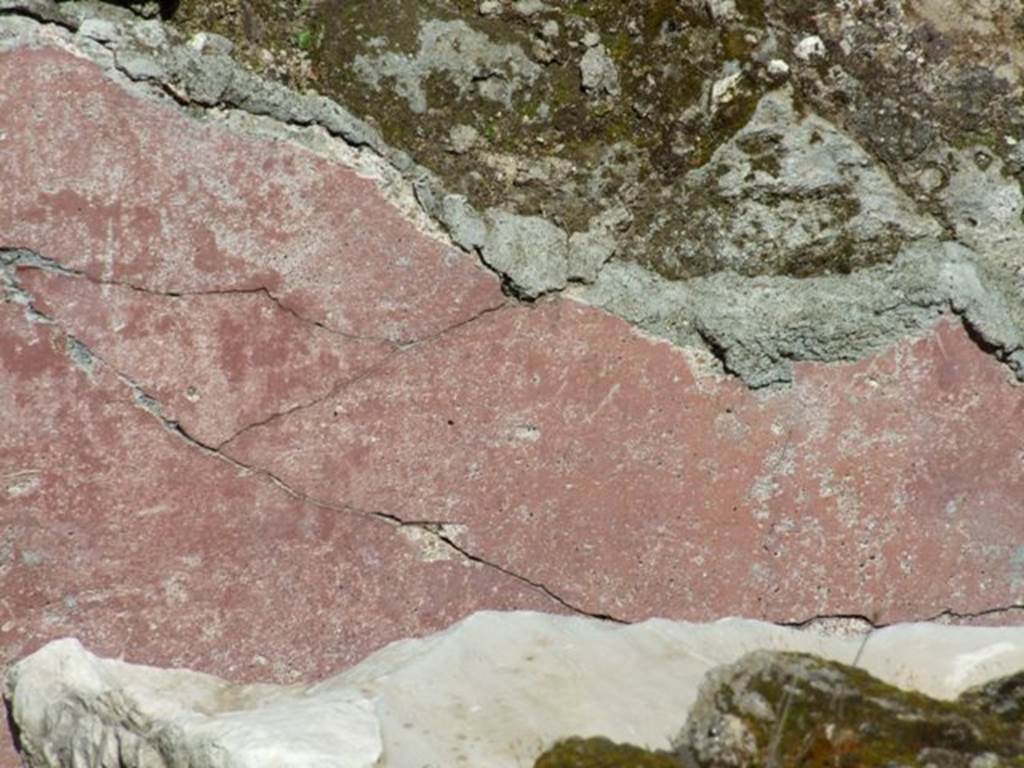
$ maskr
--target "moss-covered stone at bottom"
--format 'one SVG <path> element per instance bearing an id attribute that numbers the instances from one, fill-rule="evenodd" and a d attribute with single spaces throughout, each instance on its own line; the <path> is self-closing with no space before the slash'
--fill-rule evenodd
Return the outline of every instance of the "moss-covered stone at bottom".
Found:
<path id="1" fill-rule="evenodd" d="M 1024 768 L 1024 724 L 1020 715 L 1024 702 L 1024 672 L 970 690 L 955 701 L 943 701 L 884 683 L 862 669 L 800 653 L 755 652 L 730 665 L 709 672 L 672 753 L 645 749 L 600 738 L 569 738 L 553 746 L 536 761 L 535 768 L 921 768 Z"/>
<path id="2" fill-rule="evenodd" d="M 669 752 L 648 750 L 628 744 L 619 744 L 605 738 L 595 737 L 593 738 L 572 738 L 559 742 L 543 754 L 535 763 L 535 768 L 679 768 L 682 764 Z"/>
<path id="3" fill-rule="evenodd" d="M 979 695 L 966 696 L 956 701 L 943 701 L 884 683 L 862 669 L 805 654 L 756 652 L 728 666 L 712 670 L 706 679 L 678 741 L 702 767 L 819 766 L 870 768 L 932 765 L 943 768 L 1024 768 L 1024 736 L 1020 722 L 1011 722 L 978 705 Z M 1000 692 L 1017 688 L 996 685 Z"/>

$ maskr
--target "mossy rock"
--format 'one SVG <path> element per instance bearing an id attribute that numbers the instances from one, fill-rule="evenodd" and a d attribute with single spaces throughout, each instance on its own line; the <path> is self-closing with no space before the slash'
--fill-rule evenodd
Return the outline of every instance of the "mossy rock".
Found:
<path id="1" fill-rule="evenodd" d="M 672 752 L 649 750 L 600 738 L 569 738 L 554 745 L 535 762 L 535 768 L 897 768 L 1024 768 L 1024 672 L 969 689 L 956 701 L 938 700 L 882 682 L 862 669 L 805 654 L 762 651 L 750 654 L 733 664 L 711 670 Z"/>
<path id="2" fill-rule="evenodd" d="M 1024 739 L 1024 671 L 1017 674 L 997 679 L 971 688 L 960 697 L 960 701 L 981 711 L 987 712 L 1020 727 Z"/>
<path id="3" fill-rule="evenodd" d="M 985 147 L 984 157 L 1007 161 L 1005 173 L 1020 173 L 1024 163 L 1017 138 L 1024 133 L 1017 86 L 1000 74 L 1004 64 L 1018 57 L 1024 5 L 1001 3 L 990 19 L 975 18 L 977 3 L 949 4 L 949 27 L 940 33 L 922 8 L 936 3 L 838 3 L 821 0 L 556 0 L 492 0 L 484 11 L 479 0 L 177 0 L 172 21 L 189 34 L 205 28 L 234 40 L 236 58 L 261 73 L 330 96 L 373 125 L 386 141 L 438 176 L 447 192 L 462 194 L 479 213 L 493 207 L 527 216 L 541 216 L 570 234 L 587 231 L 606 213 L 623 207 L 632 217 L 615 235 L 615 258 L 636 262 L 673 281 L 729 272 L 804 278 L 860 272 L 897 261 L 907 244 L 920 239 L 913 222 L 864 239 L 845 208 L 858 204 L 840 180 L 827 192 L 788 187 L 776 196 L 770 184 L 718 193 L 706 174 L 752 124 L 770 94 L 788 93 L 799 115 L 821 118 L 856 143 L 897 187 L 894 210 L 933 218 L 950 235 L 958 218 L 921 179 L 938 170 L 947 179 L 958 167 L 950 148 Z M 796 147 L 787 157 L 756 143 L 750 146 L 750 176 L 775 177 L 809 151 Z M 615 88 L 588 88 L 582 71 L 585 57 L 599 60 Z M 796 54 L 798 44 L 814 36 L 821 46 L 814 54 Z M 771 208 L 763 214 L 733 203 L 738 199 Z M 462 31 L 437 44 L 443 26 Z M 1016 260 L 1001 276 L 1015 279 Z"/>
<path id="4" fill-rule="evenodd" d="M 710 672 L 677 742 L 692 751 L 700 766 L 857 766 L 863 768 L 936 765 L 945 768 L 969 768 L 977 766 L 1024 767 L 1024 734 L 1019 720 L 1002 716 L 1001 711 L 1011 712 L 1007 699 L 1019 699 L 1022 689 L 1019 678 L 995 682 L 956 701 L 935 700 L 919 692 L 903 690 L 875 678 L 862 669 L 800 653 L 755 652 L 732 664 Z M 993 711 L 992 702 L 999 702 L 1000 713 Z"/>
<path id="5" fill-rule="evenodd" d="M 542 4 L 540 11 L 520 14 L 509 1 L 497 15 L 482 15 L 475 0 L 209 0 L 182 0 L 173 21 L 187 31 L 212 30 L 235 40 L 239 57 L 251 66 L 300 87 L 313 86 L 374 123 L 388 143 L 407 152 L 444 179 L 450 191 L 464 194 L 480 211 L 495 205 L 525 215 L 544 215 L 570 231 L 579 231 L 606 206 L 608 197 L 625 184 L 639 184 L 653 194 L 685 171 L 705 164 L 716 148 L 749 121 L 761 95 L 774 84 L 752 53 L 767 36 L 762 3 L 745 0 L 728 19 L 713 19 L 702 0 L 575 0 Z M 581 77 L 582 57 L 597 50 L 617 76 L 613 92 L 587 92 Z M 509 67 L 493 56 L 473 61 L 471 33 L 519 58 Z M 469 31 L 452 45 L 426 49 L 434 29 L 443 24 L 462 25 Z M 451 128 L 470 127 L 481 139 L 465 151 L 452 151 Z M 712 83 L 735 72 L 728 97 L 709 107 Z M 410 88 L 417 93 L 414 105 L 408 100 Z"/>
<path id="6" fill-rule="evenodd" d="M 618 744 L 606 738 L 595 737 L 593 738 L 572 738 L 559 742 L 541 756 L 535 763 L 535 768 L 680 768 L 681 764 L 670 752 L 647 750 L 627 744 Z"/>

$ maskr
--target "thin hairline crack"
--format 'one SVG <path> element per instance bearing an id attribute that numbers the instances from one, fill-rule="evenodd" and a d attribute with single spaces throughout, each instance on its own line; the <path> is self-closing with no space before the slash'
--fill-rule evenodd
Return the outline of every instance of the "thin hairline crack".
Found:
<path id="1" fill-rule="evenodd" d="M 56 260 L 25 248 L 5 248 L 0 245 L 0 265 L 6 267 L 34 269 L 68 278 L 83 280 L 97 285 L 121 288 L 145 295 L 171 299 L 225 296 L 263 296 L 281 310 L 302 322 L 344 339 L 354 341 L 384 343 L 397 347 L 403 342 L 381 336 L 370 336 L 347 332 L 323 322 L 306 316 L 287 303 L 265 286 L 246 288 L 217 288 L 198 290 L 157 290 L 130 281 L 100 278 L 79 269 L 70 268 Z"/>
<path id="2" fill-rule="evenodd" d="M 590 612 L 572 603 L 544 584 L 475 554 L 453 540 L 438 523 L 427 521 L 408 521 L 393 513 L 361 509 L 353 505 L 336 503 L 309 494 L 294 487 L 267 468 L 243 462 L 223 452 L 220 445 L 208 444 L 192 435 L 177 421 L 168 416 L 159 401 L 148 393 L 141 385 L 78 339 L 63 323 L 47 315 L 34 306 L 32 297 L 19 284 L 10 272 L 11 260 L 3 260 L 4 269 L 0 270 L 5 290 L 5 301 L 15 301 L 23 305 L 36 321 L 54 328 L 64 338 L 70 355 L 78 359 L 79 364 L 104 366 L 130 392 L 133 403 L 147 412 L 166 430 L 193 448 L 226 463 L 250 477 L 261 477 L 295 501 L 336 513 L 350 515 L 400 528 L 415 528 L 432 537 L 446 548 L 465 560 L 498 572 L 538 592 L 572 613 L 599 619 L 625 623 L 608 615 Z M 401 347 L 384 361 L 402 352 Z"/>
<path id="3" fill-rule="evenodd" d="M 65 278 L 86 281 L 93 284 L 121 288 L 149 296 L 170 299 L 219 296 L 264 296 L 279 308 L 302 322 L 347 340 L 387 344 L 391 348 L 381 359 L 350 376 L 337 380 L 323 394 L 280 411 L 273 412 L 253 422 L 243 425 L 212 447 L 219 451 L 251 430 L 268 425 L 290 415 L 310 409 L 336 396 L 347 388 L 384 370 L 403 354 L 440 340 L 449 334 L 457 332 L 483 318 L 507 309 L 514 304 L 504 300 L 482 309 L 473 315 L 414 339 L 397 341 L 384 337 L 360 335 L 344 332 L 302 315 L 288 306 L 265 287 L 233 289 L 211 289 L 199 291 L 163 291 L 151 289 L 126 281 L 96 278 L 83 271 L 68 267 L 55 260 L 24 248 L 0 248 L 0 274 L 5 275 L 5 283 L 41 317 L 46 317 L 34 307 L 34 299 L 18 281 L 14 273 L 18 268 L 35 269 Z"/>
<path id="4" fill-rule="evenodd" d="M 15 281 L 8 262 L 1 272 L 5 289 L 5 300 L 21 303 L 36 320 L 57 330 L 66 340 L 69 355 L 91 366 L 102 365 L 130 392 L 133 403 L 147 412 L 166 430 L 192 448 L 226 463 L 238 470 L 247 478 L 262 478 L 293 500 L 335 513 L 355 516 L 370 521 L 386 524 L 398 529 L 415 529 L 427 535 L 464 560 L 495 571 L 540 593 L 571 613 L 625 626 L 634 622 L 606 613 L 589 610 L 569 600 L 544 583 L 475 554 L 448 534 L 446 527 L 452 523 L 423 520 L 407 520 L 391 512 L 379 510 L 366 510 L 350 504 L 335 502 L 312 495 L 295 487 L 267 468 L 241 461 L 220 450 L 226 443 L 211 445 L 193 436 L 178 422 L 166 414 L 161 402 L 146 392 L 145 388 L 78 339 L 63 323 L 39 311 L 32 303 L 32 297 Z M 772 622 L 780 626 L 802 629 L 813 629 L 819 622 L 839 620 L 858 624 L 869 633 L 891 625 L 862 614 L 817 614 L 806 619 Z M 1024 609 L 1024 604 L 1011 604 L 970 611 L 963 611 L 947 608 L 917 620 L 927 622 L 940 622 L 944 620 L 967 621 Z M 401 348 L 384 360 L 402 353 Z"/>

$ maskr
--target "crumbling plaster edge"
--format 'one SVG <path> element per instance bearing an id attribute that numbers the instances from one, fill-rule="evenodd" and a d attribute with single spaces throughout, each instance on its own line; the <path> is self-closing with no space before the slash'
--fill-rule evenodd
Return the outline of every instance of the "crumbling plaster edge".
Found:
<path id="1" fill-rule="evenodd" d="M 950 278 L 922 303 L 927 312 L 893 329 L 882 342 L 855 347 L 849 354 L 804 357 L 770 349 L 775 358 L 766 371 L 751 371 L 730 362 L 730 344 L 703 328 L 698 308 L 680 307 L 680 316 L 643 318 L 619 310 L 616 303 L 652 300 L 679 293 L 697 298 L 717 279 L 773 285 L 783 296 L 818 290 L 817 278 L 719 276 L 674 282 L 646 271 L 642 289 L 623 283 L 619 272 L 598 267 L 593 279 L 571 274 L 549 286 L 522 286 L 493 262 L 485 243 L 491 225 L 460 196 L 449 195 L 437 175 L 416 164 L 407 153 L 387 146 L 376 130 L 334 101 L 309 93 L 298 93 L 249 72 L 222 53 L 202 54 L 158 20 L 137 18 L 130 10 L 92 2 L 55 2 L 51 0 L 0 0 L 0 52 L 24 46 L 55 46 L 91 61 L 128 92 L 176 108 L 194 118 L 259 140 L 286 140 L 330 161 L 340 163 L 376 184 L 384 198 L 420 231 L 476 258 L 479 265 L 500 280 L 509 303 L 528 302 L 555 295 L 619 315 L 643 336 L 660 338 L 679 348 L 703 351 L 702 361 L 714 360 L 719 374 L 736 375 L 752 388 L 787 386 L 791 380 L 791 365 L 797 361 L 846 362 L 880 351 L 884 346 L 932 329 L 935 314 L 958 316 L 981 349 L 1007 364 L 1017 379 L 1024 382 L 1024 339 L 1010 321 L 1000 294 L 985 286 L 969 259 L 955 258 L 939 270 Z M 83 21 L 96 17 L 109 22 L 116 34 L 107 41 L 80 35 Z M 211 77 L 227 83 L 219 99 L 194 98 L 194 83 Z M 496 212 L 517 226 L 561 229 L 541 219 Z M 125 65 L 124 55 L 151 57 L 157 67 Z M 887 265 L 857 272 L 862 277 L 884 276 Z M 922 307 L 920 296 L 894 309 L 909 310 Z M 137 39 L 148 35 L 157 45 L 142 47 Z M 753 344 L 772 346 L 773 339 L 751 338 Z M 565 260 L 567 251 L 542 257 Z M 161 59 L 179 68 L 169 74 Z M 940 250 L 952 243 L 935 243 Z"/>

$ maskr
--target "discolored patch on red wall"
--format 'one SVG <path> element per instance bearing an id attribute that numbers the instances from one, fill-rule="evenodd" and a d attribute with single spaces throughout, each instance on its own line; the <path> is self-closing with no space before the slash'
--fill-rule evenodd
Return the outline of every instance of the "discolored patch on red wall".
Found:
<path id="1" fill-rule="evenodd" d="M 18 280 L 39 312 L 72 327 L 75 337 L 117 370 L 129 372 L 133 382 L 162 405 L 164 416 L 179 423 L 190 435 L 207 445 L 217 446 L 243 428 L 324 397 L 382 362 L 397 349 L 391 342 L 340 335 L 287 311 L 264 292 L 174 296 L 141 291 L 119 285 L 105 285 L 38 269 L 18 269 Z"/>
<path id="2" fill-rule="evenodd" d="M 0 55 L 0 114 L 4 114 L 0 173 L 5 179 L 0 219 L 4 247 L 24 247 L 95 277 L 131 283 L 160 293 L 268 288 L 289 307 L 336 330 L 355 335 L 407 342 L 429 336 L 503 302 L 499 282 L 470 256 L 456 251 L 418 230 L 387 201 L 375 181 L 292 144 L 247 138 L 212 124 L 190 120 L 171 107 L 129 95 L 89 62 L 54 48 L 20 48 Z"/>

